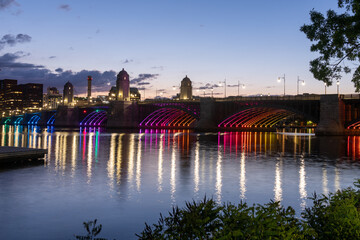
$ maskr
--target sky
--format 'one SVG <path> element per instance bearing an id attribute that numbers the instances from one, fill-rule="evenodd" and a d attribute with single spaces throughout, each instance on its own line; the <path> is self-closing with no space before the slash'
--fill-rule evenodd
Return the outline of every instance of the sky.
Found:
<path id="1" fill-rule="evenodd" d="M 170 97 L 178 93 L 181 80 L 187 75 L 193 83 L 193 95 L 210 96 L 212 88 L 214 97 L 223 97 L 225 93 L 224 81 L 226 81 L 226 96 L 246 95 L 282 95 L 284 90 L 284 81 L 278 82 L 277 78 L 285 76 L 286 95 L 296 95 L 298 79 L 305 80 L 305 85 L 299 85 L 299 93 L 325 94 L 324 83 L 314 79 L 309 70 L 309 62 L 319 55 L 310 51 L 311 43 L 299 29 L 302 25 L 310 23 L 309 11 L 313 9 L 324 13 L 329 9 L 337 10 L 337 0 L 303 0 L 299 1 L 279 0 L 256 0 L 252 1 L 234 0 L 113 0 L 0 0 L 0 79 L 17 79 L 19 83 L 44 83 L 44 92 L 48 86 L 57 87 L 62 93 L 63 85 L 69 80 L 74 86 L 76 95 L 85 97 L 88 75 L 93 76 L 93 96 L 107 93 L 116 82 L 116 76 L 123 68 L 129 73 L 131 87 L 138 87 L 143 97 L 150 98 L 161 93 L 166 97 Z M 349 75 L 345 75 L 340 81 L 340 93 L 351 94 L 355 91 Z M 336 83 L 326 89 L 328 94 L 337 92 Z"/>

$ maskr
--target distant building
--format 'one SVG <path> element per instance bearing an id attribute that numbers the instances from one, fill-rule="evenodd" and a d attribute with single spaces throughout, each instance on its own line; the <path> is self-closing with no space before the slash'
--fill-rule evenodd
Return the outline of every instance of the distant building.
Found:
<path id="1" fill-rule="evenodd" d="M 130 88 L 130 100 L 133 101 L 140 101 L 141 97 L 141 95 L 138 89 L 139 88 Z"/>
<path id="2" fill-rule="evenodd" d="M 43 107 L 49 109 L 56 109 L 61 102 L 62 100 L 62 95 L 61 95 L 56 87 L 48 87 L 47 89 L 47 93 L 45 94 L 44 99 Z"/>
<path id="3" fill-rule="evenodd" d="M 109 92 L 109 99 L 108 97 L 109 101 L 113 101 L 117 99 L 116 98 L 117 88 L 114 86 L 112 86 Z"/>
<path id="4" fill-rule="evenodd" d="M 0 109 L 4 114 L 12 112 L 13 113 L 18 113 L 23 110 L 21 109 L 23 108 L 22 101 L 22 91 L 18 85 L 17 84 L 17 80 L 9 79 L 3 79 L 5 80 L 0 80 Z"/>
<path id="5" fill-rule="evenodd" d="M 89 75 L 87 81 L 88 79 L 88 89 L 87 96 L 87 100 L 89 104 L 92 102 L 91 99 L 91 88 L 92 84 L 91 86 L 92 81 L 92 77 L 90 76 Z"/>
<path id="6" fill-rule="evenodd" d="M 63 96 L 63 101 L 64 105 L 74 105 L 74 90 L 73 85 L 69 82 L 68 82 L 64 85 Z"/>
<path id="7" fill-rule="evenodd" d="M 192 84 L 190 79 L 186 76 L 181 82 L 180 93 L 180 100 L 191 100 L 192 98 Z"/>
<path id="8" fill-rule="evenodd" d="M 22 84 L 18 86 L 22 89 L 23 110 L 28 111 L 38 111 L 42 109 L 43 105 L 43 84 L 32 83 L 28 83 L 26 84 Z"/>
<path id="9" fill-rule="evenodd" d="M 116 87 L 117 92 L 116 95 L 116 99 L 120 101 L 130 101 L 130 89 L 129 74 L 123 69 L 121 70 L 117 76 Z"/>

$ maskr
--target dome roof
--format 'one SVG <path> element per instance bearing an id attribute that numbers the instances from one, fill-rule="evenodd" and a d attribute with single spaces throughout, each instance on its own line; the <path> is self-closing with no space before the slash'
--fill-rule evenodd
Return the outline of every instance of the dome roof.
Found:
<path id="1" fill-rule="evenodd" d="M 128 75 L 126 76 L 130 75 L 124 70 L 124 68 L 119 72 L 118 76 Z"/>
<path id="2" fill-rule="evenodd" d="M 65 86 L 70 87 L 68 86 L 72 87 L 73 86 L 69 81 L 63 86 Z"/>
<path id="3" fill-rule="evenodd" d="M 191 83 L 191 81 L 187 76 L 186 74 L 186 76 L 182 81 L 182 83 Z"/>

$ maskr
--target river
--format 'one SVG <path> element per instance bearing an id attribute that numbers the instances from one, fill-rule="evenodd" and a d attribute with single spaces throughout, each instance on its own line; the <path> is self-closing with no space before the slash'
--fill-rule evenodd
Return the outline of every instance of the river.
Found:
<path id="1" fill-rule="evenodd" d="M 326 194 L 352 185 L 354 179 L 360 176 L 360 136 L 334 137 L 316 137 L 311 131 L 270 133 L 262 132 L 234 132 L 198 133 L 187 130 L 140 130 L 136 132 L 110 132 L 103 129 L 59 129 L 2 125 L 0 133 L 0 146 L 17 146 L 48 149 L 43 165 L 0 169 L 0 239 L 74 239 L 74 234 L 85 235 L 82 222 L 95 219 L 104 226 L 100 236 L 111 239 L 136 239 L 134 234 L 142 231 L 146 223 L 155 223 L 162 212 L 165 216 L 173 205 L 184 206 L 185 201 L 200 200 L 205 196 L 214 198 L 218 203 L 228 202 L 237 203 L 242 200 L 250 203 L 265 203 L 272 199 L 280 201 L 285 206 L 293 206 L 298 213 L 312 202 L 306 199 L 315 192 Z"/>

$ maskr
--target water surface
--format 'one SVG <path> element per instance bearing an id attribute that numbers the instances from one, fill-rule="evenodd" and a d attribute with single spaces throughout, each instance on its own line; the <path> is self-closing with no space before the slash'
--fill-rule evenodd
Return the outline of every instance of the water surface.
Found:
<path id="1" fill-rule="evenodd" d="M 314 191 L 325 194 L 350 185 L 359 175 L 360 138 L 355 136 L 347 137 L 316 137 L 312 134 L 305 133 L 267 133 L 235 132 L 201 133 L 179 130 L 144 130 L 134 133 L 113 133 L 98 129 L 42 129 L 35 127 L 3 126 L 0 136 L 1 146 L 18 146 L 48 149 L 44 165 L 28 167 L 0 169 L 0 239 L 74 239 L 73 234 L 85 234 L 81 222 L 97 218 L 103 225 L 102 237 L 121 239 L 135 239 L 135 233 L 139 233 L 144 227 L 144 222 L 153 223 L 157 221 L 160 212 L 166 214 L 174 204 L 183 206 L 185 201 L 202 199 L 205 195 L 213 198 L 220 203 L 230 201 L 234 203 L 244 200 L 251 204 L 256 203 L 265 203 L 272 199 L 280 201 L 286 206 L 291 205 L 299 212 L 311 203 L 307 199 Z"/>

